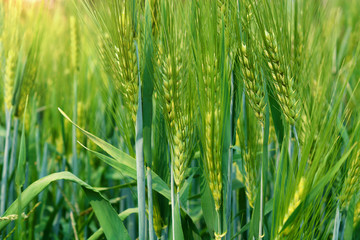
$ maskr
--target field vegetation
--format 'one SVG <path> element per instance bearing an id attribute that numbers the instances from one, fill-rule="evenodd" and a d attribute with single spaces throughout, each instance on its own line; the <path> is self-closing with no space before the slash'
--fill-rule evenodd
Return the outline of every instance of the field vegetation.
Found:
<path id="1" fill-rule="evenodd" d="M 0 0 L 0 239 L 151 239 L 225 239 L 290 239 L 360 239 L 360 91 L 358 86 L 360 78 L 360 0 L 217 0 L 213 1 L 131 0 L 110 0 L 36 1 Z"/>

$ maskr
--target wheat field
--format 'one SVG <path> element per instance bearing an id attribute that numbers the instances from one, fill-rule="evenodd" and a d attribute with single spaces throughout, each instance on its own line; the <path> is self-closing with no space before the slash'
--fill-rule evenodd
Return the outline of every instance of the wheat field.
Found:
<path id="1" fill-rule="evenodd" d="M 237 240 L 324 239 L 340 240 L 360 239 L 360 61 L 360 0 L 181 0 L 0 0 L 0 239 L 90 239 L 132 239 L 147 240 L 164 239 L 183 240 L 194 239 Z"/>

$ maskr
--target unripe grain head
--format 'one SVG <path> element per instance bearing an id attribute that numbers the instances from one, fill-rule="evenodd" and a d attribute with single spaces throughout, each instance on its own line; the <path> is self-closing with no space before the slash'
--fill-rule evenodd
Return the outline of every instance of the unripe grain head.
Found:
<path id="1" fill-rule="evenodd" d="M 6 64 L 4 81 L 4 85 L 5 95 L 4 100 L 7 107 L 9 109 L 12 107 L 13 103 L 14 88 L 15 82 L 15 70 L 16 58 L 15 53 L 13 50 L 9 50 L 8 55 L 6 60 Z"/>
<path id="2" fill-rule="evenodd" d="M 246 93 L 248 97 L 250 104 L 254 111 L 256 116 L 262 125 L 264 122 L 264 113 L 266 104 L 265 103 L 265 97 L 262 80 L 256 72 L 255 64 L 254 61 L 254 57 L 251 51 L 246 45 L 242 43 L 239 49 L 239 55 L 238 59 L 242 67 L 243 74 L 244 78 L 244 84 L 246 89 Z"/>
<path id="3" fill-rule="evenodd" d="M 299 104 L 299 100 L 296 95 L 295 91 L 293 88 L 293 81 L 285 67 L 283 59 L 279 53 L 277 43 L 273 34 L 265 30 L 264 56 L 268 65 L 273 79 L 274 89 L 276 94 L 278 98 L 279 103 L 283 111 L 286 121 L 291 125 L 295 124 L 296 119 L 298 118 L 299 112 L 298 108 Z"/>

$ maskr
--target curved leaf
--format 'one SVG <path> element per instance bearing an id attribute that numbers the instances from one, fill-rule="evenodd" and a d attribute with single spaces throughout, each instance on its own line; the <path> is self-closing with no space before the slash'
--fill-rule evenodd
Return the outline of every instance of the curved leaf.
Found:
<path id="1" fill-rule="evenodd" d="M 73 122 L 59 107 L 58 109 L 62 115 L 76 127 L 83 133 L 93 142 L 98 146 L 101 148 L 111 156 L 119 161 L 123 164 L 133 169 L 136 169 L 136 162 L 135 158 L 134 158 L 108 143 L 92 134 L 86 131 Z"/>
<path id="2" fill-rule="evenodd" d="M 71 173 L 69 172 L 60 172 L 52 174 L 40 179 L 33 183 L 21 193 L 22 210 L 41 192 L 53 182 L 60 180 L 66 180 L 74 182 L 78 184 L 83 188 L 90 203 L 104 232 L 107 239 L 130 239 L 129 235 L 122 222 L 108 200 L 104 196 L 89 185 Z M 18 212 L 19 203 L 17 198 L 6 211 L 3 216 L 7 216 L 13 214 L 17 214 Z M 10 223 L 10 219 L 6 221 L 0 221 L 0 231 Z"/>
<path id="3" fill-rule="evenodd" d="M 129 208 L 122 212 L 118 215 L 121 220 L 123 221 L 130 215 L 134 213 L 138 214 L 138 208 Z M 104 232 L 102 228 L 100 228 L 93 234 L 87 239 L 90 240 L 94 240 L 98 239 L 103 236 Z"/>
<path id="4" fill-rule="evenodd" d="M 124 164 L 122 160 L 120 159 L 115 159 L 113 158 L 100 153 L 92 150 L 79 143 L 79 144 L 87 150 L 95 155 L 104 162 L 127 176 L 132 178 L 136 180 L 136 169 L 134 169 Z M 159 193 L 165 197 L 170 200 L 170 190 L 168 186 L 156 173 L 152 171 L 152 189 Z"/>

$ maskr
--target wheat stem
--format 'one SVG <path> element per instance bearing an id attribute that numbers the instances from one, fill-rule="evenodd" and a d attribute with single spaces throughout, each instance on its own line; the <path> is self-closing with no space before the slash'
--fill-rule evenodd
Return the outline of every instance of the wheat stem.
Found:
<path id="1" fill-rule="evenodd" d="M 215 240 L 221 240 L 223 236 L 222 237 L 223 233 L 222 235 L 221 221 L 221 217 L 220 210 L 216 210 L 217 222 L 217 230 L 214 235 L 215 235 Z"/>
<path id="2" fill-rule="evenodd" d="M 15 167 L 16 158 L 17 144 L 18 133 L 19 119 L 15 117 L 14 120 L 13 135 L 11 151 L 10 163 L 9 168 L 9 172 L 10 174 L 14 171 Z M 9 194 L 8 202 L 11 203 L 13 202 L 14 184 L 14 181 L 11 181 L 8 192 Z"/>
<path id="3" fill-rule="evenodd" d="M 72 125 L 72 167 L 73 172 L 77 177 L 79 173 L 78 165 L 77 152 L 77 136 L 76 138 L 77 133 L 75 125 Z M 74 73 L 73 92 L 74 96 L 73 109 L 73 120 L 76 124 L 77 122 L 77 111 L 78 113 L 77 106 L 77 94 L 78 90 L 77 89 L 77 75 L 78 74 Z M 73 185 L 74 194 L 72 194 L 72 203 L 75 207 L 76 210 L 77 208 L 77 185 L 75 182 Z"/>
<path id="4" fill-rule="evenodd" d="M 147 181 L 148 195 L 148 199 L 149 217 L 149 239 L 152 240 L 154 239 L 154 228 L 153 221 L 154 217 L 153 210 L 153 206 L 152 183 L 152 176 L 151 169 L 148 165 L 147 170 Z"/>
<path id="5" fill-rule="evenodd" d="M 10 142 L 11 120 L 11 116 L 12 112 L 10 108 L 10 110 L 5 106 L 6 126 L 5 146 L 4 153 L 2 175 L 1 187 L 0 206 L 0 216 L 1 214 L 2 216 L 5 211 L 6 205 L 7 187 L 8 175 L 7 177 L 8 171 L 8 163 Z"/>
<path id="6" fill-rule="evenodd" d="M 138 80 L 139 85 L 138 102 L 138 107 L 136 121 L 136 126 L 135 130 L 136 138 L 135 148 L 136 156 L 137 181 L 138 203 L 139 212 L 138 216 L 139 222 L 139 240 L 145 240 L 146 226 L 146 217 L 145 213 L 146 209 L 145 200 L 145 176 L 144 169 L 143 134 L 143 120 L 142 111 L 143 113 L 142 106 L 142 97 L 141 90 L 142 90 L 140 74 Z M 138 67 L 139 63 L 138 49 L 137 44 L 135 39 L 136 52 L 137 58 Z"/>
<path id="7" fill-rule="evenodd" d="M 261 170 L 261 183 L 260 210 L 260 215 L 259 238 L 263 238 L 263 232 L 262 228 L 264 215 L 265 201 L 266 189 L 268 165 L 268 152 L 269 130 L 269 123 L 270 125 L 269 116 L 269 108 L 268 104 L 266 104 L 265 109 L 265 115 L 264 124 L 262 128 L 263 136 L 263 152 Z M 268 94 L 266 90 L 266 85 L 264 85 L 265 98 L 267 101 L 268 97 Z"/>
<path id="8" fill-rule="evenodd" d="M 73 212 L 70 212 L 70 216 L 72 229 L 74 234 L 74 238 L 75 240 L 79 240 L 78 234 L 76 228 L 76 223 L 75 221 Z"/>
<path id="9" fill-rule="evenodd" d="M 175 240 L 176 240 L 175 235 L 175 194 L 174 179 L 173 162 L 172 157 L 170 160 L 171 178 L 170 180 L 171 184 L 171 209 L 172 227 L 172 234 L 173 234 L 172 238 Z"/>
<path id="10" fill-rule="evenodd" d="M 341 221 L 340 205 L 339 200 L 337 203 L 335 219 L 334 220 L 333 236 L 332 240 L 336 240 L 338 239 L 340 223 Z"/>
<path id="11" fill-rule="evenodd" d="M 43 149 L 43 157 L 42 162 L 43 163 L 39 164 L 39 168 L 41 165 L 41 168 L 39 174 L 39 178 L 42 178 L 46 176 L 47 174 L 48 158 L 48 143 L 45 143 Z M 38 197 L 38 201 L 40 201 L 42 198 L 44 194 L 44 192 L 41 192 Z"/>
<path id="12" fill-rule="evenodd" d="M 262 233 L 263 219 L 264 212 L 263 214 L 264 200 L 264 160 L 263 158 L 263 163 L 261 169 L 260 189 L 260 213 L 259 230 L 259 239 L 263 238 L 262 237 Z M 262 127 L 262 130 L 264 138 L 264 142 L 265 142 L 265 138 L 264 127 Z M 263 157 L 265 154 L 264 152 Z"/>
<path id="13" fill-rule="evenodd" d="M 229 148 L 228 163 L 228 169 L 227 173 L 228 177 L 227 182 L 228 183 L 227 188 L 227 200 L 226 219 L 228 223 L 230 223 L 232 200 L 232 190 L 233 164 L 233 150 L 231 147 Z M 234 121 L 233 123 L 235 109 L 234 108 L 235 105 L 234 100 L 235 100 L 234 95 L 234 79 L 233 72 L 231 72 L 231 85 L 230 94 L 231 98 L 230 105 L 230 131 L 229 138 L 230 146 L 234 146 L 233 145 L 233 137 Z M 226 239 L 229 240 L 231 235 L 231 224 L 227 224 L 227 230 Z"/>

